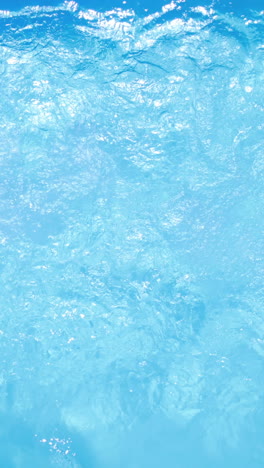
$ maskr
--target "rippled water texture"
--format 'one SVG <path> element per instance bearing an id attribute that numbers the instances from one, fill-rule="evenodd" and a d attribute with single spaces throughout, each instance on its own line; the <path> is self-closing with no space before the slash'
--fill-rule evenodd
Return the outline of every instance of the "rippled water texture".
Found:
<path id="1" fill-rule="evenodd" d="M 26 8 L 16 13 L 0 12 L 0 166 L 1 369 L 0 378 L 0 457 L 3 468 L 224 468 L 261 468 L 264 463 L 264 425 L 263 200 L 264 155 L 263 150 L 263 12 L 250 12 L 243 16 L 220 13 L 210 7 L 182 8 L 182 2 L 168 4 L 159 13 L 139 18 L 132 10 L 118 9 L 105 13 L 81 9 L 75 2 L 67 2 L 57 8 Z"/>

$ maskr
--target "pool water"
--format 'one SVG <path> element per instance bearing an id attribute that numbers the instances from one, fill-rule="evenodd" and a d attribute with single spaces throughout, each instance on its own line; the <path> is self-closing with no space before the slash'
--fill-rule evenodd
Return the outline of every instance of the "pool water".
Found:
<path id="1" fill-rule="evenodd" d="M 73 1 L 47 7 L 29 6 L 21 9 L 0 11 L 0 142 L 0 269 L 1 273 L 0 370 L 0 459 L 2 468 L 261 468 L 264 464 L 264 381 L 263 250 L 264 168 L 263 135 L 264 124 L 263 57 L 264 12 L 256 8 L 238 12 L 203 3 L 194 6 L 182 0 L 162 5 L 158 10 L 137 12 L 128 5 L 105 11 L 82 7 Z"/>

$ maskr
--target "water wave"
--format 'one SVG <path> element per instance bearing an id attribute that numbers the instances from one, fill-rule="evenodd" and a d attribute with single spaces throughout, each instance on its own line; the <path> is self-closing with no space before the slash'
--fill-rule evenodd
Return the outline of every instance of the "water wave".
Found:
<path id="1" fill-rule="evenodd" d="M 198 466 L 246 466 L 263 466 L 262 441 L 248 433 L 250 424 L 258 434 L 263 414 L 263 228 L 263 12 L 252 11 L 240 16 L 204 6 L 183 9 L 183 2 L 171 2 L 158 12 L 140 17 L 131 9 L 115 9 L 105 12 L 83 9 L 72 0 L 57 7 L 28 7 L 16 12 L 0 11 L 0 168 L 0 251 L 2 290 L 1 311 L 1 417 L 10 430 L 0 457 L 12 466 L 28 466 L 34 456 L 35 466 L 88 466 L 128 467 L 171 467 L 176 456 L 182 467 L 193 466 L 193 452 Z"/>

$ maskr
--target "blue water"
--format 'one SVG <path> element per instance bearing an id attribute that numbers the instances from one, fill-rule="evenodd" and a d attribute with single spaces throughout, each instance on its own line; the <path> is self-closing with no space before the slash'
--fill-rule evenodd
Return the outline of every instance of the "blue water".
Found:
<path id="1" fill-rule="evenodd" d="M 264 466 L 264 303 L 263 291 L 264 127 L 264 34 L 264 12 L 257 8 L 238 11 L 204 3 L 196 6 L 180 1 L 163 5 L 154 12 L 132 9 L 129 5 L 114 9 L 85 8 L 72 1 L 56 6 L 29 7 L 0 11 L 0 269 L 1 273 L 0 326 L 0 468 L 260 468 Z"/>

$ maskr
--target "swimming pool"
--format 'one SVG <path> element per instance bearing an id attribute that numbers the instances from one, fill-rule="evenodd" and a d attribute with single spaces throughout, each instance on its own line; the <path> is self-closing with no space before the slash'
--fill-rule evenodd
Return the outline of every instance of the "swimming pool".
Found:
<path id="1" fill-rule="evenodd" d="M 264 462 L 263 427 L 264 418 L 263 217 L 263 109 L 263 12 L 257 2 L 249 9 L 246 5 L 175 2 L 148 5 L 127 3 L 94 5 L 69 2 L 44 7 L 16 2 L 0 11 L 1 57 L 0 146 L 0 244 L 1 290 L 0 459 L 2 468 L 212 468 L 261 468 Z"/>

